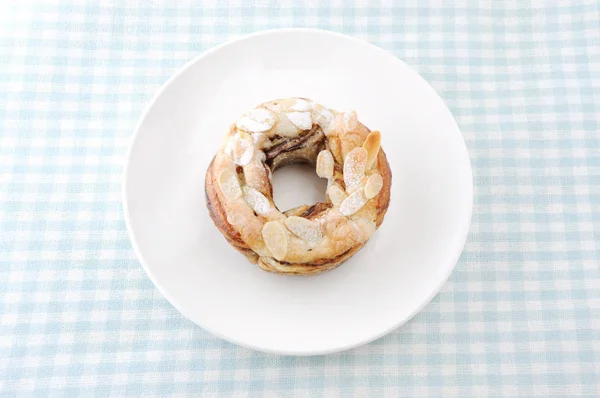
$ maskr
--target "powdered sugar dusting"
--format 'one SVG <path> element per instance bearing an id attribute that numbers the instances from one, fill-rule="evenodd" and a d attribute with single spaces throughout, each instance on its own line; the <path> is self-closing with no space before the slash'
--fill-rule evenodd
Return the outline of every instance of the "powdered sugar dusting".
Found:
<path id="1" fill-rule="evenodd" d="M 249 206 L 257 213 L 262 215 L 266 215 L 271 209 L 271 205 L 268 199 L 261 193 L 255 189 L 251 187 L 245 186 L 243 189 L 245 199 Z"/>
<path id="2" fill-rule="evenodd" d="M 334 117 L 333 113 L 329 110 L 319 105 L 313 105 L 313 114 L 314 122 L 318 124 L 324 131 L 326 133 L 333 121 Z"/>
<path id="3" fill-rule="evenodd" d="M 288 229 L 293 233 L 305 241 L 311 244 L 315 244 L 319 242 L 323 237 L 321 229 L 318 223 L 304 218 L 295 216 L 291 216 L 286 219 L 285 222 Z"/>
<path id="4" fill-rule="evenodd" d="M 236 127 L 241 130 L 252 132 L 261 132 L 269 130 L 272 126 L 268 124 L 259 122 L 252 119 L 246 116 L 242 116 L 236 123 Z"/>
<path id="5" fill-rule="evenodd" d="M 255 108 L 239 119 L 236 123 L 236 127 L 241 130 L 252 132 L 261 132 L 269 130 L 273 126 L 275 122 L 275 118 L 274 114 L 270 111 L 264 108 Z"/>
<path id="6" fill-rule="evenodd" d="M 346 190 L 349 192 L 359 186 L 364 176 L 367 158 L 367 150 L 361 147 L 357 147 L 350 151 L 346 157 L 343 168 L 344 177 L 344 181 L 346 185 Z"/>
<path id="7" fill-rule="evenodd" d="M 358 190 L 353 193 L 341 203 L 340 208 L 340 213 L 346 216 L 351 216 L 363 207 L 367 201 L 367 199 L 364 195 L 363 190 Z"/>
<path id="8" fill-rule="evenodd" d="M 277 133 L 281 136 L 291 138 L 298 136 L 299 130 L 288 118 L 285 114 L 280 114 L 279 120 L 276 126 Z"/>
<path id="9" fill-rule="evenodd" d="M 323 109 L 320 113 L 320 116 L 322 120 L 321 122 L 321 126 L 324 127 L 328 127 L 334 118 L 334 116 L 332 112 L 327 109 Z"/>
<path id="10" fill-rule="evenodd" d="M 236 174 L 233 170 L 229 169 L 225 169 L 220 173 L 218 181 L 219 187 L 225 197 L 231 200 L 237 199 L 242 196 L 242 191 Z"/>
<path id="11" fill-rule="evenodd" d="M 348 127 L 350 120 L 351 115 L 350 112 L 346 112 L 345 114 L 344 112 L 343 119 L 346 127 Z"/>
<path id="12" fill-rule="evenodd" d="M 334 206 L 339 207 L 341 204 L 348 196 L 341 188 L 336 185 L 332 185 L 327 189 L 327 193 L 329 197 L 329 198 Z"/>
<path id="13" fill-rule="evenodd" d="M 343 117 L 344 129 L 347 131 L 352 131 L 356 129 L 357 125 L 356 125 L 358 120 L 357 115 L 355 111 L 344 112 Z"/>
<path id="14" fill-rule="evenodd" d="M 312 105 L 309 101 L 302 99 L 297 99 L 295 104 L 289 108 L 295 111 L 299 111 L 301 112 L 308 111 L 312 109 Z"/>
<path id="15" fill-rule="evenodd" d="M 224 150 L 223 150 L 226 155 L 231 156 L 232 154 L 233 142 L 233 138 L 228 138 Z"/>
<path id="16" fill-rule="evenodd" d="M 234 162 L 238 165 L 244 166 L 249 163 L 252 159 L 254 152 L 254 148 L 252 140 L 247 134 L 242 135 L 241 133 L 236 135 L 233 139 L 233 156 Z"/>
<path id="17" fill-rule="evenodd" d="M 356 234 L 357 240 L 361 242 L 368 240 L 372 236 L 376 229 L 376 225 L 375 222 L 364 218 L 358 218 L 349 222 Z"/>
<path id="18" fill-rule="evenodd" d="M 263 133 L 256 133 L 252 135 L 253 141 L 254 146 L 258 148 L 262 148 L 267 141 L 268 141 L 268 137 Z"/>
<path id="19" fill-rule="evenodd" d="M 272 112 L 264 108 L 256 108 L 248 112 L 248 117 L 258 122 L 270 125 L 272 126 L 275 121 L 275 117 Z"/>
<path id="20" fill-rule="evenodd" d="M 309 130 L 312 126 L 312 118 L 310 112 L 291 112 L 286 114 L 288 118 L 294 125 L 303 130 Z"/>

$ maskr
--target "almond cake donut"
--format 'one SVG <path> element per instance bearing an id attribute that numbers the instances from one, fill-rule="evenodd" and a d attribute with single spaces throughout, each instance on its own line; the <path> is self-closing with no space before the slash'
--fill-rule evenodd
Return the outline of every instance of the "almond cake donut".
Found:
<path id="1" fill-rule="evenodd" d="M 358 120 L 356 112 L 337 112 L 304 98 L 289 98 L 264 103 L 244 114 L 230 127 L 223 144 L 207 169 L 205 183 L 206 204 L 213 222 L 231 245 L 264 270 L 275 273 L 305 275 L 317 274 L 336 267 L 359 251 L 382 223 L 390 201 L 391 171 L 384 152 L 380 145 L 381 137 L 379 131 L 371 131 Z M 273 202 L 272 171 L 291 163 L 309 163 L 315 166 L 318 176 L 328 180 L 325 202 L 301 206 L 281 212 Z"/>

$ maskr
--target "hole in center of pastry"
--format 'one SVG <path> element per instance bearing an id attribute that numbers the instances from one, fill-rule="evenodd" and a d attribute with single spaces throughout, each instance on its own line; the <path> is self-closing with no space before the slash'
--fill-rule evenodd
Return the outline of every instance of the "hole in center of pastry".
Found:
<path id="1" fill-rule="evenodd" d="M 273 174 L 272 182 L 273 186 L 273 199 L 277 207 L 283 212 L 302 205 L 312 205 L 319 202 L 324 202 L 327 185 L 327 180 L 318 177 L 314 166 L 307 164 L 290 164 L 276 170 Z"/>

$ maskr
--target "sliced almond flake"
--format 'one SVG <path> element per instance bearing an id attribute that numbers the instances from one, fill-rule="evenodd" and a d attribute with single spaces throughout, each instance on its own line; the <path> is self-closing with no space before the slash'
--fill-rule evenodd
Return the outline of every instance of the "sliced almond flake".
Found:
<path id="1" fill-rule="evenodd" d="M 362 190 L 357 190 L 345 199 L 341 204 L 339 209 L 340 213 L 346 216 L 351 216 L 363 207 L 367 201 L 367 199 L 364 194 Z"/>
<path id="2" fill-rule="evenodd" d="M 323 109 L 317 116 L 317 123 L 323 128 L 329 128 L 334 118 L 334 116 L 332 112 L 327 109 Z"/>
<path id="3" fill-rule="evenodd" d="M 247 164 L 251 161 L 254 154 L 254 148 L 252 140 L 247 134 L 239 133 L 233 138 L 233 156 L 234 162 L 238 165 L 243 166 Z"/>
<path id="4" fill-rule="evenodd" d="M 226 198 L 230 200 L 234 200 L 239 198 L 242 196 L 242 192 L 237 175 L 234 170 L 230 169 L 224 169 L 220 174 L 218 178 L 218 184 L 221 191 Z"/>
<path id="5" fill-rule="evenodd" d="M 255 108 L 237 120 L 236 127 L 241 130 L 257 133 L 258 132 L 262 132 L 271 129 L 275 122 L 275 118 L 274 114 L 270 111 L 264 108 Z"/>
<path id="6" fill-rule="evenodd" d="M 236 123 L 236 127 L 241 130 L 245 131 L 254 132 L 263 132 L 268 130 L 273 126 L 266 123 L 262 123 L 254 120 L 246 116 L 242 116 Z"/>
<path id="7" fill-rule="evenodd" d="M 363 146 L 367 151 L 368 156 L 367 157 L 366 169 L 369 170 L 374 163 L 377 157 L 380 148 L 381 136 L 380 131 L 373 131 L 368 134 Z"/>
<path id="8" fill-rule="evenodd" d="M 279 120 L 276 126 L 276 130 L 279 135 L 283 137 L 293 138 L 299 135 L 299 130 L 297 126 L 291 122 L 285 114 L 280 114 Z"/>
<path id="9" fill-rule="evenodd" d="M 290 98 L 280 99 L 270 102 L 268 107 L 266 105 L 267 109 L 271 107 L 273 103 L 277 103 L 277 105 L 280 109 L 281 110 L 286 109 L 290 109 L 296 102 L 297 98 L 294 97 Z"/>
<path id="10" fill-rule="evenodd" d="M 264 193 L 269 192 L 269 187 L 270 181 L 268 178 L 267 168 L 259 161 L 254 161 L 243 167 L 244 183 L 245 186 L 251 187 L 264 194 Z"/>
<path id="11" fill-rule="evenodd" d="M 331 185 L 327 190 L 327 194 L 332 203 L 335 207 L 339 207 L 341 204 L 348 196 L 339 186 L 335 185 Z"/>
<path id="12" fill-rule="evenodd" d="M 285 258 L 288 250 L 288 233 L 283 225 L 277 221 L 268 221 L 262 228 L 262 236 L 266 246 L 274 258 L 281 261 Z"/>
<path id="13" fill-rule="evenodd" d="M 351 115 L 350 112 L 345 112 L 343 116 L 343 119 L 346 127 L 348 127 L 348 124 L 350 120 Z"/>
<path id="14" fill-rule="evenodd" d="M 237 228 L 242 227 L 242 226 L 247 224 L 248 222 L 247 218 L 244 216 L 234 211 L 227 213 L 227 219 L 228 223 Z"/>
<path id="15" fill-rule="evenodd" d="M 309 130 L 312 126 L 312 117 L 310 112 L 290 112 L 285 116 L 296 126 L 302 130 Z"/>
<path id="16" fill-rule="evenodd" d="M 352 111 L 346 112 L 343 115 L 344 129 L 346 132 L 353 131 L 357 128 L 358 120 L 357 114 L 353 109 Z"/>
<path id="17" fill-rule="evenodd" d="M 295 104 L 289 108 L 295 111 L 299 111 L 301 112 L 308 111 L 312 109 L 312 103 L 309 101 L 302 99 L 297 99 Z"/>
<path id="18" fill-rule="evenodd" d="M 254 146 L 257 148 L 263 148 L 265 144 L 269 141 L 268 137 L 263 133 L 256 133 L 252 135 L 253 141 Z"/>
<path id="19" fill-rule="evenodd" d="M 337 134 L 336 129 L 336 122 L 335 117 L 327 124 L 325 123 L 320 125 L 322 128 L 324 133 L 327 137 L 332 136 Z"/>
<path id="20" fill-rule="evenodd" d="M 265 215 L 271 211 L 271 205 L 268 199 L 261 193 L 255 189 L 248 186 L 244 186 L 243 189 L 244 197 L 249 206 L 257 213 L 261 215 Z"/>
<path id="21" fill-rule="evenodd" d="M 333 118 L 330 124 L 324 130 L 325 135 L 329 137 L 333 136 L 337 136 L 344 133 L 344 113 L 337 113 Z"/>
<path id="22" fill-rule="evenodd" d="M 343 171 L 344 175 L 344 180 L 346 187 L 346 191 L 350 193 L 359 186 L 364 176 L 367 158 L 367 152 L 365 148 L 361 147 L 357 147 L 350 151 L 347 155 L 344 161 Z"/>
<path id="23" fill-rule="evenodd" d="M 272 126 L 275 122 L 275 117 L 273 113 L 267 109 L 261 107 L 255 108 L 248 112 L 247 116 L 254 120 L 261 123 L 269 124 Z"/>
<path id="24" fill-rule="evenodd" d="M 358 218 L 349 222 L 349 223 L 355 231 L 356 235 L 358 241 L 363 242 L 369 239 L 374 233 L 376 229 L 376 225 L 374 221 L 369 220 L 365 218 Z"/>
<path id="25" fill-rule="evenodd" d="M 278 114 L 282 111 L 282 107 L 279 103 L 275 104 L 271 102 L 272 103 L 268 103 L 264 104 L 264 107 L 269 110 L 273 112 L 274 114 Z"/>
<path id="26" fill-rule="evenodd" d="M 332 177 L 334 168 L 334 162 L 332 154 L 327 150 L 322 150 L 318 155 L 317 159 L 316 170 L 317 174 L 322 178 L 326 178 L 328 179 Z"/>
<path id="27" fill-rule="evenodd" d="M 380 174 L 373 174 L 367 179 L 364 190 L 365 195 L 367 199 L 373 198 L 379 193 L 383 186 L 383 179 Z"/>
<path id="28" fill-rule="evenodd" d="M 326 134 L 328 129 L 335 117 L 333 113 L 328 109 L 317 103 L 313 103 L 312 110 L 313 121 L 321 127 Z"/>
<path id="29" fill-rule="evenodd" d="M 234 141 L 233 137 L 229 137 L 226 142 L 226 144 L 223 151 L 226 155 L 230 156 L 232 155 L 233 145 L 233 141 Z"/>
<path id="30" fill-rule="evenodd" d="M 318 223 L 308 219 L 300 217 L 294 216 L 286 218 L 285 223 L 288 229 L 293 233 L 308 243 L 315 244 L 319 242 L 323 237 L 321 229 Z"/>

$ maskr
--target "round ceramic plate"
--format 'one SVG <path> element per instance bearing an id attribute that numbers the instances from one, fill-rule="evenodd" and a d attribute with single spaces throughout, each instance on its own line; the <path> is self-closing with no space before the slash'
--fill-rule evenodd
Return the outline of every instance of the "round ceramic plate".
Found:
<path id="1" fill-rule="evenodd" d="M 466 146 L 452 115 L 434 90 L 405 63 L 373 45 L 340 34 L 315 30 L 291 29 L 256 33 L 214 48 L 187 64 L 161 88 L 139 121 L 128 156 L 124 179 L 124 213 L 132 244 L 146 272 L 161 292 L 182 314 L 206 330 L 230 342 L 266 352 L 303 355 L 337 352 L 370 342 L 403 324 L 430 301 L 447 279 L 459 257 L 467 236 L 472 208 L 472 175 Z M 265 101 L 294 96 L 307 97 L 335 110 L 356 110 L 362 123 L 382 132 L 382 142 L 393 172 L 391 203 L 385 221 L 365 247 L 337 269 L 312 277 L 274 275 L 256 268 L 226 242 L 209 217 L 204 198 L 204 175 L 209 163 L 219 147 L 229 125 L 244 112 Z M 310 169 L 289 166 L 275 173 L 275 200 L 280 209 L 324 200 L 325 183 Z"/>

